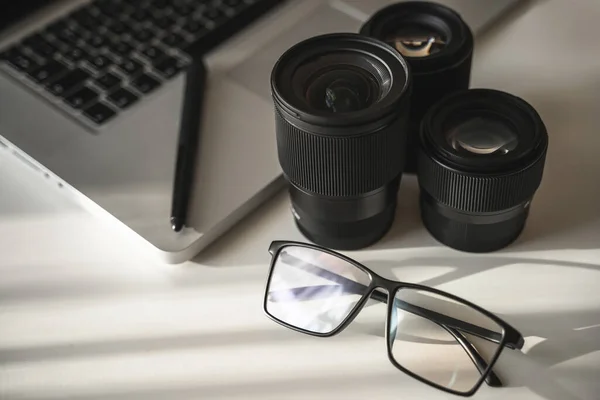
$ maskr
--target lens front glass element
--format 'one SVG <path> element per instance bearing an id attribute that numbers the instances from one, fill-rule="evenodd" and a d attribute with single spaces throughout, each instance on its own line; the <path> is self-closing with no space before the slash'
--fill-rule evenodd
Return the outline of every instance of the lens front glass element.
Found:
<path id="1" fill-rule="evenodd" d="M 463 150 L 471 153 L 484 155 L 496 153 L 497 154 L 506 154 L 515 149 L 518 143 L 518 137 L 515 131 L 506 124 L 498 119 L 483 117 L 472 117 L 461 122 L 452 128 L 447 130 L 445 134 L 447 141 L 453 149 L 459 151 Z"/>
<path id="2" fill-rule="evenodd" d="M 368 274 L 354 265 L 340 258 L 319 250 L 300 246 L 287 246 L 278 253 L 267 289 L 266 310 L 273 317 L 288 324 L 307 331 L 324 334 L 332 332 L 342 324 L 354 309 L 362 297 L 366 294 L 371 280 Z"/>
<path id="3" fill-rule="evenodd" d="M 384 41 L 393 47 L 405 57 L 417 58 L 426 57 L 438 53 L 446 47 L 446 39 L 437 32 L 429 27 L 422 25 L 407 25 L 386 36 Z"/>
<path id="4" fill-rule="evenodd" d="M 310 56 L 300 60 L 297 66 L 290 67 L 291 79 L 282 85 L 282 89 L 292 89 L 288 99 L 305 112 L 316 114 L 329 118 L 329 114 L 334 118 L 333 114 L 351 114 L 371 108 L 389 94 L 395 79 L 399 83 L 403 80 L 400 74 L 393 79 L 387 64 L 373 54 L 360 51 L 339 50 L 331 49 Z M 372 50 L 382 52 L 385 59 L 398 56 L 384 51 L 380 48 L 374 46 Z"/>
<path id="5" fill-rule="evenodd" d="M 366 71 L 348 66 L 338 66 L 337 68 L 322 72 L 317 72 L 309 83 L 306 92 L 306 99 L 309 106 L 317 110 L 335 113 L 359 111 L 366 108 L 372 104 L 377 100 L 379 92 L 377 82 L 373 76 Z"/>
<path id="6" fill-rule="evenodd" d="M 451 390 L 462 393 L 469 392 L 477 385 L 488 366 L 500 349 L 499 345 L 503 336 L 503 329 L 490 318 L 467 305 L 444 296 L 424 290 L 403 288 L 395 293 L 395 302 L 390 321 L 390 340 L 391 352 L 395 361 L 401 366 L 416 375 L 430 382 Z M 475 360 L 480 359 L 480 366 Z"/>

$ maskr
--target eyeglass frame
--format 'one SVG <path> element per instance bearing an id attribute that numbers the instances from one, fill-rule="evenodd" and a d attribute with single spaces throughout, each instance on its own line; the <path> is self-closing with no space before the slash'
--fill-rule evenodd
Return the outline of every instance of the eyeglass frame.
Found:
<path id="1" fill-rule="evenodd" d="M 331 337 L 340 333 L 350 325 L 366 304 L 370 298 L 387 303 L 385 338 L 388 358 L 391 363 L 401 371 L 421 382 L 446 392 L 465 397 L 472 396 L 485 381 L 491 386 L 504 386 L 496 376 L 491 382 L 488 378 L 493 373 L 492 369 L 504 349 L 521 350 L 524 344 L 524 337 L 519 331 L 502 319 L 489 311 L 469 301 L 455 295 L 428 286 L 388 279 L 378 274 L 361 263 L 333 250 L 315 244 L 293 241 L 277 240 L 271 242 L 268 251 L 272 257 L 268 273 L 263 304 L 263 310 L 267 317 L 283 326 L 295 331 L 317 337 Z M 474 356 L 454 334 L 450 333 L 460 344 L 475 364 L 481 376 L 474 386 L 467 392 L 456 391 L 428 380 L 405 368 L 394 358 L 390 339 L 392 316 L 396 293 L 403 288 L 423 291 L 442 296 L 472 308 L 497 324 L 502 330 L 502 336 L 500 341 L 496 342 L 488 338 L 483 338 L 498 344 L 498 349 L 490 361 L 484 372 L 480 370 L 481 365 L 473 358 Z M 324 333 L 307 330 L 293 325 L 279 319 L 271 314 L 268 309 L 269 286 L 280 252 L 287 247 L 302 247 L 323 252 L 340 259 L 356 267 L 368 275 L 370 282 L 361 298 L 342 322 L 335 329 Z M 419 315 L 431 322 L 441 326 L 448 331 L 448 329 L 435 320 Z M 378 289 L 383 289 L 387 291 L 387 296 Z M 386 301 L 382 300 L 381 296 L 386 296 Z M 361 283 L 351 281 L 359 285 L 365 286 Z M 327 270 L 335 276 L 341 276 Z M 380 296 L 373 297 L 374 293 Z M 473 348 L 479 357 L 477 351 Z"/>

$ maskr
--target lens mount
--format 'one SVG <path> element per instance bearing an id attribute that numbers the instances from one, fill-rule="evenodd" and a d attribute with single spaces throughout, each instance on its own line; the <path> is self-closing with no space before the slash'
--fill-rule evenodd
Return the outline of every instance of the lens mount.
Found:
<path id="1" fill-rule="evenodd" d="M 309 129 L 312 125 L 314 133 L 348 135 L 356 134 L 355 128 L 362 130 L 364 125 L 371 123 L 381 124 L 382 120 L 394 116 L 401 103 L 409 101 L 406 95 L 410 90 L 409 68 L 405 59 L 390 47 L 379 41 L 356 34 L 328 34 L 310 38 L 292 47 L 282 55 L 275 65 L 271 77 L 271 87 L 274 100 L 281 111 L 303 129 Z M 356 99 L 360 106 L 335 112 L 332 107 L 327 107 L 328 89 L 336 84 Z"/>
<path id="2" fill-rule="evenodd" d="M 421 191 L 422 215 L 428 229 L 441 241 L 454 247 L 469 251 L 490 251 L 505 245 L 516 237 L 523 227 L 531 200 L 541 183 L 548 144 L 548 138 L 545 126 L 536 111 L 522 99 L 503 92 L 489 89 L 473 89 L 451 94 L 433 106 L 425 116 L 421 127 L 418 178 Z M 471 147 L 455 146 L 457 137 L 462 137 L 465 142 L 471 143 Z M 477 151 L 473 151 L 473 142 L 477 147 Z M 486 241 L 487 245 L 481 245 L 481 241 Z"/>

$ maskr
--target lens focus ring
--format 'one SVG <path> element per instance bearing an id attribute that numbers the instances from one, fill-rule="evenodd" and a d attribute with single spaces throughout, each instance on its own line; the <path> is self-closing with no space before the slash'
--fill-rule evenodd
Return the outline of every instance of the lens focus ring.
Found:
<path id="1" fill-rule="evenodd" d="M 422 188 L 438 201 L 448 206 L 467 212 L 480 213 L 500 211 L 513 207 L 526 201 L 534 195 L 541 181 L 543 172 L 546 154 L 546 148 L 539 158 L 526 168 L 510 174 L 494 176 L 480 176 L 466 175 L 443 166 L 429 155 L 420 152 L 418 165 L 419 175 L 419 182 Z"/>
<path id="2" fill-rule="evenodd" d="M 401 134 L 392 126 L 388 129 L 382 129 L 369 135 L 335 137 L 311 134 L 296 128 L 283 118 L 280 111 L 276 109 L 276 127 L 278 134 L 278 150 L 281 167 L 287 178 L 297 186 L 305 191 L 324 196 L 359 196 L 383 187 L 399 175 L 404 165 L 403 150 L 407 136 Z M 400 116 L 392 125 L 402 124 L 407 121 Z"/>

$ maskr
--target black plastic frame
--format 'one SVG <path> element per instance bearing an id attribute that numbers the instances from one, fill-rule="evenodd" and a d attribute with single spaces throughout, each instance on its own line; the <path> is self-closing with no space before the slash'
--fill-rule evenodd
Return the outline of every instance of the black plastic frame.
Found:
<path id="1" fill-rule="evenodd" d="M 421 382 L 446 392 L 461 396 L 468 397 L 473 395 L 485 381 L 491 386 L 502 386 L 501 382 L 492 371 L 494 365 L 505 347 L 512 349 L 522 349 L 524 342 L 522 334 L 506 322 L 492 313 L 462 298 L 440 290 L 423 285 L 391 280 L 381 276 L 362 264 L 335 251 L 314 244 L 292 241 L 273 241 L 269 247 L 269 252 L 272 256 L 268 275 L 263 303 L 263 310 L 270 319 L 292 330 L 318 337 L 332 337 L 343 331 L 354 319 L 360 312 L 370 298 L 387 303 L 385 340 L 386 339 L 388 359 L 398 369 Z M 454 391 L 425 379 L 401 366 L 393 357 L 390 340 L 391 320 L 396 292 L 403 288 L 408 288 L 433 293 L 463 304 L 474 309 L 498 324 L 502 329 L 502 334 L 500 340 L 488 338 L 478 335 L 483 338 L 499 344 L 498 350 L 489 363 L 485 371 L 481 371 L 482 360 L 474 348 L 468 346 L 455 329 L 439 322 L 439 318 L 450 318 L 454 324 L 461 321 L 435 313 L 438 321 L 430 318 L 422 313 L 420 316 L 427 318 L 446 329 L 462 346 L 480 371 L 481 377 L 469 392 Z M 268 312 L 267 305 L 269 286 L 275 264 L 282 249 L 289 246 L 309 248 L 327 253 L 353 265 L 367 274 L 370 279 L 370 284 L 362 297 L 343 322 L 336 328 L 330 332 L 324 333 L 317 333 L 293 326 L 275 317 Z M 387 296 L 383 292 L 377 289 L 383 289 L 387 291 Z M 339 278 L 341 276 L 331 273 Z"/>

